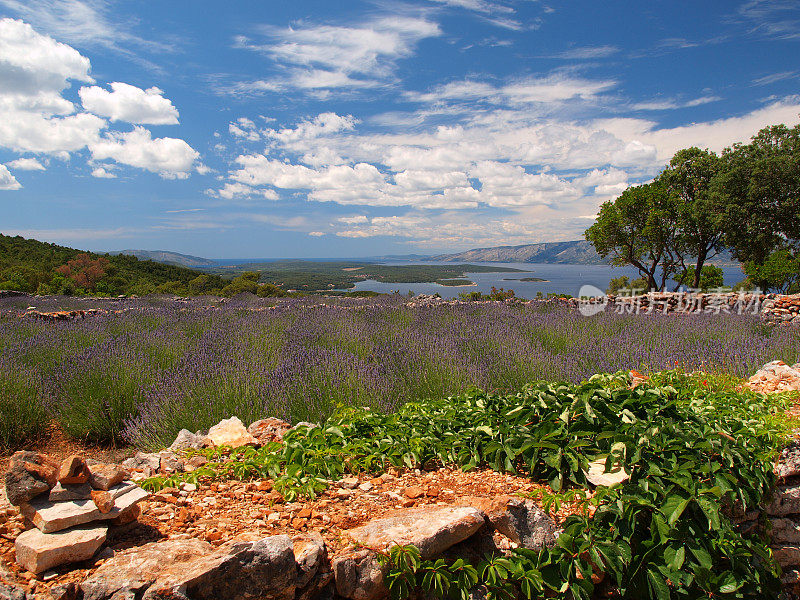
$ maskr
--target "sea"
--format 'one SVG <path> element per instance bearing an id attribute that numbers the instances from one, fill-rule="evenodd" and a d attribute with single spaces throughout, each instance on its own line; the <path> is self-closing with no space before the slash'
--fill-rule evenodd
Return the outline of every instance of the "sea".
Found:
<path id="1" fill-rule="evenodd" d="M 492 287 L 514 290 L 516 296 L 524 298 L 535 298 L 538 291 L 545 295 L 551 293 L 578 296 L 582 287 L 588 285 L 603 291 L 608 287 L 611 279 L 625 275 L 632 280 L 640 277 L 638 270 L 632 267 L 615 267 L 604 265 L 559 264 L 481 262 L 474 262 L 470 264 L 521 269 L 523 273 L 465 273 L 465 277 L 475 285 L 454 287 L 431 283 L 387 283 L 374 280 L 361 281 L 348 291 L 373 291 L 383 293 L 397 292 L 406 295 L 410 292 L 414 294 L 439 294 L 442 298 L 452 299 L 465 292 L 478 291 L 489 294 Z M 722 266 L 725 284 L 734 285 L 746 277 L 739 266 Z M 426 262 L 407 262 L 397 261 L 380 263 L 390 265 L 414 265 L 431 264 L 455 266 L 455 263 L 424 261 Z M 533 277 L 547 280 L 540 282 L 524 282 L 519 279 Z M 669 282 L 668 289 L 674 288 L 674 282 Z"/>

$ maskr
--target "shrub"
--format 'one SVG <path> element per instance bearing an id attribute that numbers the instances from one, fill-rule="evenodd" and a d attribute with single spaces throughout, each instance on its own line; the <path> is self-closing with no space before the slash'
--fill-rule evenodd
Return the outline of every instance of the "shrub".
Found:
<path id="1" fill-rule="evenodd" d="M 46 412 L 39 398 L 38 387 L 34 382 L 30 373 L 21 369 L 17 366 L 13 371 L 0 364 L 0 450 L 4 453 L 10 453 L 22 446 L 35 442 L 44 436 L 48 421 Z"/>

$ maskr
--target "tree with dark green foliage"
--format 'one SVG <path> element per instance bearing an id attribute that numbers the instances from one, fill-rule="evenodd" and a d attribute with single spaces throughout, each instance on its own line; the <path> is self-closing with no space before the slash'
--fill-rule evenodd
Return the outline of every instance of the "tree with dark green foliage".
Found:
<path id="1" fill-rule="evenodd" d="M 721 268 L 713 265 L 703 265 L 699 278 L 696 276 L 696 266 L 690 266 L 675 276 L 674 280 L 679 286 L 685 284 L 694 289 L 698 289 L 704 291 L 720 288 L 724 286 L 724 274 Z"/>
<path id="2" fill-rule="evenodd" d="M 635 279 L 631 281 L 628 276 L 620 276 L 611 280 L 606 291 L 607 294 L 612 294 L 616 295 L 622 292 L 629 294 L 634 294 L 646 291 L 648 287 L 647 281 L 643 278 Z"/>
<path id="3" fill-rule="evenodd" d="M 611 259 L 611 263 L 618 266 L 631 265 L 637 268 L 651 290 L 663 290 L 667 281 L 677 270 L 679 262 L 675 249 L 679 228 L 675 196 L 662 181 L 627 188 L 616 200 L 602 204 L 595 223 L 585 232 L 586 239 L 592 243 L 600 256 Z"/>
<path id="4" fill-rule="evenodd" d="M 676 152 L 665 170 L 659 175 L 659 179 L 677 198 L 675 205 L 679 226 L 679 231 L 673 251 L 681 264 L 680 272 L 688 275 L 690 279 L 682 278 L 678 280 L 678 284 L 685 284 L 695 288 L 702 288 L 701 281 L 705 262 L 723 249 L 723 233 L 719 227 L 717 215 L 717 206 L 711 184 L 713 180 L 721 171 L 722 162 L 714 152 L 693 147 Z M 694 260 L 694 267 L 690 272 L 688 262 Z"/>
<path id="5" fill-rule="evenodd" d="M 248 293 L 257 294 L 259 286 L 258 284 L 261 274 L 255 270 L 251 272 L 245 272 L 235 278 L 227 285 L 222 290 L 222 296 L 231 297 L 241 293 Z"/>
<path id="6" fill-rule="evenodd" d="M 800 258 L 783 248 L 772 253 L 761 264 L 751 261 L 746 263 L 744 269 L 749 281 L 762 290 L 775 290 L 780 293 L 791 294 L 800 292 Z"/>
<path id="7" fill-rule="evenodd" d="M 161 286 L 170 293 L 187 294 L 189 282 L 203 276 L 205 293 L 221 290 L 228 282 L 218 275 L 203 274 L 198 271 L 178 266 L 141 260 L 129 255 L 104 255 L 96 254 L 16 236 L 7 236 L 0 234 L 0 289 L 12 289 L 25 292 L 44 294 L 77 294 L 94 293 L 102 295 L 139 294 L 153 293 Z"/>
<path id="8" fill-rule="evenodd" d="M 749 144 L 736 144 L 722 153 L 723 167 L 712 183 L 719 214 L 719 225 L 724 232 L 726 245 L 731 248 L 735 257 L 742 261 L 763 264 L 774 251 L 784 249 L 796 257 L 800 251 L 800 154 L 800 124 L 790 129 L 783 124 L 761 129 Z"/>

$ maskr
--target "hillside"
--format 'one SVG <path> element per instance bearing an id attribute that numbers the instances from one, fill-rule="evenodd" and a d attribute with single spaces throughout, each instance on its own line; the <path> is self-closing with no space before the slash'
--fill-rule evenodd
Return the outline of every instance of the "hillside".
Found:
<path id="1" fill-rule="evenodd" d="M 183 294 L 194 288 L 196 294 L 224 287 L 228 282 L 219 276 L 205 274 L 188 268 L 141 259 L 128 255 L 102 255 L 17 236 L 13 237 L 0 234 L 0 289 L 12 289 L 31 293 L 50 294 L 81 294 L 88 293 L 108 295 L 128 294 L 171 293 Z"/>
<path id="2" fill-rule="evenodd" d="M 138 249 L 125 249 L 125 250 L 109 252 L 110 255 L 118 255 L 122 254 L 127 255 L 134 256 L 141 260 L 150 260 L 156 262 L 191 268 L 200 267 L 207 267 L 216 265 L 216 263 L 210 259 L 168 251 L 160 250 L 153 251 Z"/>
<path id="3" fill-rule="evenodd" d="M 580 264 L 608 264 L 595 251 L 593 247 L 589 242 L 583 240 L 562 242 L 548 242 L 515 246 L 503 246 L 474 249 L 459 253 L 439 255 L 431 258 L 436 261 L 457 262 L 468 262 L 472 261 L 487 262 L 514 262 Z"/>

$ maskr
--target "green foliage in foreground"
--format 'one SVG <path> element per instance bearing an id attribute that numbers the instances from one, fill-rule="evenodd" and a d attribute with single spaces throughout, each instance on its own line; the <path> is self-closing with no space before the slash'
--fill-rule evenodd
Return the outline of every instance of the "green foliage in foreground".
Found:
<path id="1" fill-rule="evenodd" d="M 526 598 L 559 597 L 589 600 L 594 593 L 593 572 L 605 573 L 607 581 L 624 598 L 759 598 L 775 596 L 780 585 L 777 570 L 765 541 L 737 533 L 729 517 L 733 507 L 752 511 L 775 485 L 771 459 L 785 440 L 785 399 L 735 391 L 729 378 L 671 372 L 656 375 L 651 383 L 630 389 L 627 375 L 595 376 L 581 385 L 537 383 L 511 395 L 492 395 L 477 391 L 453 398 L 406 404 L 394 414 L 381 414 L 365 409 L 342 409 L 320 426 L 295 428 L 285 436 L 283 444 L 231 452 L 233 460 L 212 462 L 191 474 L 147 480 L 149 489 L 176 484 L 178 478 L 195 481 L 208 477 L 275 477 L 277 489 L 289 499 L 317 493 L 346 472 L 380 472 L 390 466 L 429 467 L 445 463 L 468 469 L 487 467 L 548 482 L 555 491 L 587 488 L 584 472 L 590 461 L 606 458 L 607 469 L 622 463 L 631 480 L 615 487 L 598 489 L 591 500 L 596 509 L 569 516 L 555 547 L 537 552 L 519 549 L 509 559 L 491 559 L 477 568 L 437 561 L 421 562 L 409 548 L 396 549 L 386 558 L 392 567 L 388 581 L 396 598 L 407 597 L 419 589 L 436 597 L 463 597 L 468 588 L 482 581 L 494 598 L 509 597 L 518 589 Z M 221 450 L 205 451 L 212 458 L 222 459 Z"/>

